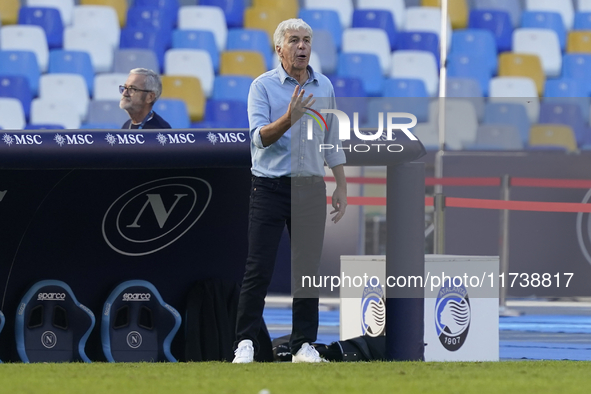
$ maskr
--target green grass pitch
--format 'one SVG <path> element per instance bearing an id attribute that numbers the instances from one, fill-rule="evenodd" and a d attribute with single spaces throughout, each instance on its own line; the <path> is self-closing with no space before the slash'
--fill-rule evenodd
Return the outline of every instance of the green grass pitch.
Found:
<path id="1" fill-rule="evenodd" d="M 257 363 L 244 365 L 216 362 L 192 363 L 156 363 L 30 364 L 12 363 L 0 364 L 0 394 L 36 393 L 51 394 L 107 393 L 128 394 L 169 393 L 226 393 L 249 394 L 318 393 L 407 393 L 412 394 L 438 393 L 518 394 L 535 393 L 591 393 L 591 362 L 569 361 L 504 361 L 495 363 L 386 362 L 306 364 L 276 363 Z"/>

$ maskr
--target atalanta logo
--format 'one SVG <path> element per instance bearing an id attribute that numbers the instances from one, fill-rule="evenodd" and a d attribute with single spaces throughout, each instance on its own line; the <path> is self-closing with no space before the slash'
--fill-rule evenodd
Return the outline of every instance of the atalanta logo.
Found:
<path id="1" fill-rule="evenodd" d="M 385 318 L 386 312 L 385 308 L 384 293 L 382 286 L 379 283 L 373 288 L 371 279 L 366 285 L 362 295 L 361 306 L 361 322 L 363 335 L 367 335 L 375 337 L 385 334 Z"/>
<path id="2" fill-rule="evenodd" d="M 471 309 L 467 291 L 464 286 L 453 286 L 451 279 L 446 281 L 439 291 L 435 308 L 435 319 L 436 331 L 442 345 L 449 351 L 455 351 L 461 348 L 465 341 L 468 334 L 471 320 Z"/>

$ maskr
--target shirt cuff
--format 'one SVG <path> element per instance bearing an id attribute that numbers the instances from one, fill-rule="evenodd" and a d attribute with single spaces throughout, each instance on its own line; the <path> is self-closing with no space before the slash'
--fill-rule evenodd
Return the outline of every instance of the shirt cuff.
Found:
<path id="1" fill-rule="evenodd" d="M 342 150 L 339 151 L 330 153 L 325 156 L 325 160 L 329 168 L 333 168 L 339 165 L 344 164 L 346 163 L 346 159 L 345 154 Z"/>
<path id="2" fill-rule="evenodd" d="M 256 128 L 252 135 L 252 141 L 255 147 L 259 148 L 260 149 L 266 149 L 270 147 L 268 146 L 264 147 L 260 133 L 260 129 L 261 130 L 263 126 L 259 126 L 261 127 Z"/>

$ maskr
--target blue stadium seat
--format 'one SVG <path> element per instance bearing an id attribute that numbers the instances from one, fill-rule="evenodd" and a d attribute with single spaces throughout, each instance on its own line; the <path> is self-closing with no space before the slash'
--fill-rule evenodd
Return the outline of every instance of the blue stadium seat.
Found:
<path id="1" fill-rule="evenodd" d="M 494 103 L 488 102 L 485 107 L 484 124 L 496 124 L 513 125 L 517 127 L 520 133 L 523 144 L 526 145 L 529 140 L 529 132 L 531 124 L 525 106 L 518 103 Z"/>
<path id="2" fill-rule="evenodd" d="M 559 42 L 561 50 L 564 51 L 566 43 L 566 29 L 561 15 L 557 12 L 533 11 L 524 11 L 522 14 L 521 28 L 541 28 L 550 29 L 556 32 Z"/>
<path id="3" fill-rule="evenodd" d="M 573 79 L 577 80 L 581 84 L 583 85 L 586 90 L 586 95 L 591 95 L 591 82 L 589 78 L 591 74 L 591 54 L 577 53 L 571 53 L 563 55 L 562 68 L 562 78 Z"/>
<path id="4" fill-rule="evenodd" d="M 510 15 L 510 19 L 514 28 L 518 27 L 521 22 L 522 5 L 523 1 L 521 0 L 471 0 L 473 5 L 473 9 L 486 10 L 492 10 L 505 11 Z"/>
<path id="5" fill-rule="evenodd" d="M 337 12 L 333 10 L 305 9 L 303 8 L 299 10 L 298 17 L 304 20 L 314 31 L 318 29 L 330 31 L 332 35 L 338 51 L 340 51 L 342 44 L 343 29 Z"/>
<path id="6" fill-rule="evenodd" d="M 330 79 L 334 89 L 336 104 L 337 108 L 349 115 L 353 121 L 353 112 L 357 112 L 359 116 L 359 124 L 361 125 L 365 123 L 367 116 L 367 103 L 366 94 L 361 80 L 357 78 L 332 76 L 331 75 Z"/>
<path id="7" fill-rule="evenodd" d="M 552 79 L 546 81 L 544 92 L 544 101 L 547 102 L 570 103 L 579 105 L 583 119 L 589 119 L 590 107 L 591 103 L 588 93 L 588 89 L 586 85 L 581 83 L 581 81 L 574 79 L 560 78 L 562 79 Z"/>
<path id="8" fill-rule="evenodd" d="M 391 12 L 387 10 L 356 9 L 353 14 L 352 27 L 377 28 L 384 30 L 387 34 L 389 39 L 391 52 L 396 49 L 397 35 L 397 30 L 395 24 L 394 18 Z"/>
<path id="9" fill-rule="evenodd" d="M 490 10 L 472 10 L 470 13 L 468 27 L 472 29 L 486 29 L 492 32 L 495 37 L 498 52 L 511 51 L 512 41 L 513 26 L 508 13 L 504 11 Z"/>
<path id="10" fill-rule="evenodd" d="M 177 23 L 178 18 L 179 2 L 176 0 L 133 0 L 133 6 L 147 7 L 154 8 L 158 8 L 161 12 L 164 20 L 167 20 L 169 25 L 171 29 L 175 27 Z"/>
<path id="11" fill-rule="evenodd" d="M 571 127 L 575 135 L 575 138 L 578 146 L 582 146 L 586 141 L 586 130 L 585 121 L 582 115 L 580 106 L 572 103 L 563 103 L 547 102 L 545 101 L 541 103 L 539 122 L 541 124 L 563 124 Z"/>
<path id="12" fill-rule="evenodd" d="M 0 97 L 6 97 L 19 99 L 22 104 L 24 112 L 26 118 L 29 119 L 31 103 L 33 98 L 33 94 L 29 86 L 29 83 L 27 78 L 23 76 L 5 76 L 0 74 Z"/>
<path id="13" fill-rule="evenodd" d="M 65 129 L 64 126 L 60 125 L 48 124 L 28 124 L 25 126 L 25 130 L 56 130 Z"/>
<path id="14" fill-rule="evenodd" d="M 314 36 L 313 40 L 312 51 L 318 54 L 322 54 L 319 57 L 323 73 L 327 75 L 333 74 L 336 71 L 338 58 L 338 53 L 333 36 L 330 32 L 326 30 L 319 29 L 314 31 Z"/>
<path id="15" fill-rule="evenodd" d="M 466 148 L 472 150 L 524 150 L 524 145 L 519 130 L 515 125 L 503 124 L 499 125 L 495 124 L 482 124 L 477 128 L 475 144 Z"/>
<path id="16" fill-rule="evenodd" d="M 170 349 L 171 343 L 179 328 L 182 320 L 180 314 L 171 306 L 165 302 L 153 284 L 143 280 L 132 280 L 121 283 L 113 290 L 105 302 L 102 315 L 101 336 L 103 351 L 108 362 L 153 362 L 166 361 L 177 362 Z"/>
<path id="17" fill-rule="evenodd" d="M 430 32 L 421 32 L 415 31 L 413 32 L 399 32 L 397 39 L 397 47 L 401 50 L 419 50 L 431 52 L 435 57 L 438 67 L 440 62 L 439 43 L 439 39 L 437 34 Z"/>
<path id="18" fill-rule="evenodd" d="M 4 327 L 5 323 L 5 319 L 4 315 L 0 310 L 0 335 Z M 2 363 L 2 360 L 0 360 L 0 363 Z"/>
<path id="19" fill-rule="evenodd" d="M 166 13 L 166 9 L 154 8 L 151 6 L 133 6 L 128 8 L 127 15 L 127 22 L 126 27 L 131 28 L 136 28 L 145 29 L 157 32 L 165 43 L 167 49 L 169 48 L 172 37 L 172 33 L 174 21 L 171 19 L 170 15 Z"/>
<path id="20" fill-rule="evenodd" d="M 173 129 L 185 129 L 190 127 L 190 120 L 186 104 L 183 100 L 175 99 L 170 99 L 159 99 L 154 106 L 154 111 L 167 121 Z"/>
<path id="21" fill-rule="evenodd" d="M 591 12 L 587 11 L 583 12 L 584 11 L 580 11 L 575 13 L 575 16 L 573 30 L 591 30 Z"/>
<path id="22" fill-rule="evenodd" d="M 145 68 L 153 70 L 157 72 L 159 71 L 159 62 L 155 52 L 150 49 L 144 49 L 130 48 L 128 49 L 119 49 L 114 51 L 113 68 L 113 73 L 121 73 L 128 74 L 131 69 L 138 68 Z"/>
<path id="23" fill-rule="evenodd" d="M 34 52 L 28 51 L 0 50 L 0 75 L 7 76 L 25 76 L 29 83 L 30 88 L 34 97 L 38 94 L 40 74 L 40 70 L 38 65 L 36 56 Z"/>
<path id="24" fill-rule="evenodd" d="M 244 13 L 246 6 L 244 0 L 200 0 L 198 5 L 213 6 L 218 6 L 223 10 L 228 28 L 239 28 L 243 26 L 244 18 Z"/>
<path id="25" fill-rule="evenodd" d="M 35 7 L 28 7 L 24 6 L 20 8 L 18 18 L 18 24 L 25 25 L 36 25 L 41 27 L 45 32 L 49 49 L 61 48 L 63 44 L 63 36 L 64 28 L 59 10 L 57 8 Z"/>
<path id="26" fill-rule="evenodd" d="M 362 80 L 364 89 L 368 96 L 380 96 L 382 93 L 384 80 L 378 56 L 373 54 L 349 53 L 340 53 L 337 71 L 337 76 L 358 78 Z"/>
<path id="27" fill-rule="evenodd" d="M 228 32 L 226 50 L 242 50 L 255 51 L 261 53 L 263 56 L 267 69 L 273 68 L 273 53 L 271 43 L 266 31 L 255 29 L 241 29 L 237 28 L 235 29 L 230 29 Z"/>
<path id="28" fill-rule="evenodd" d="M 81 51 L 53 50 L 50 51 L 48 71 L 50 73 L 65 73 L 80 74 L 85 79 L 90 96 L 93 94 L 94 82 L 94 77 L 95 75 L 90 56 L 88 52 Z"/>
<path id="29" fill-rule="evenodd" d="M 384 97 L 428 97 L 424 81 L 419 79 L 401 78 L 388 78 L 384 84 L 384 91 L 383 93 Z"/>
<path id="30" fill-rule="evenodd" d="M 477 116 L 479 121 L 482 121 L 484 114 L 485 101 L 481 86 L 478 80 L 471 78 L 465 78 L 449 77 L 446 81 L 446 97 L 453 98 L 464 98 L 470 101 L 475 107 Z"/>
<path id="31" fill-rule="evenodd" d="M 483 95 L 488 97 L 489 84 L 491 76 L 489 64 L 485 58 L 480 56 L 467 53 L 458 53 L 451 53 L 448 58 L 448 65 L 447 74 L 449 77 L 466 78 L 471 78 L 475 79 L 479 82 Z"/>
<path id="32" fill-rule="evenodd" d="M 242 101 L 228 100 L 208 100 L 206 104 L 206 109 L 204 121 L 206 122 L 210 122 L 220 128 L 248 128 L 249 126 L 247 111 L 247 104 Z"/>
<path id="33" fill-rule="evenodd" d="M 177 30 L 172 31 L 172 48 L 179 49 L 197 49 L 206 50 L 210 55 L 215 72 L 219 73 L 220 55 L 215 42 L 215 38 L 213 32 L 206 30 Z"/>
<path id="34" fill-rule="evenodd" d="M 457 30 L 453 31 L 450 53 L 466 53 L 483 57 L 490 66 L 490 71 L 491 75 L 496 75 L 498 66 L 497 49 L 495 38 L 491 31 L 484 29 L 465 29 L 463 30 Z"/>
<path id="35" fill-rule="evenodd" d="M 17 350 L 20 358 L 24 363 L 35 362 L 69 362 L 76 361 L 91 362 L 85 352 L 85 344 L 95 324 L 94 314 L 86 307 L 78 302 L 72 290 L 66 283 L 56 280 L 44 280 L 34 284 L 22 298 L 16 317 L 15 332 Z"/>
<path id="36" fill-rule="evenodd" d="M 246 103 L 248 99 L 248 95 L 253 78 L 246 76 L 220 75 L 215 77 L 212 95 L 211 99 L 218 100 L 238 100 Z"/>
<path id="37" fill-rule="evenodd" d="M 155 53 L 158 60 L 158 70 L 153 70 L 161 72 L 164 64 L 164 55 L 167 48 L 167 43 L 162 35 L 157 31 L 145 28 L 131 27 L 126 27 L 121 30 L 120 49 L 147 49 L 151 50 Z"/>

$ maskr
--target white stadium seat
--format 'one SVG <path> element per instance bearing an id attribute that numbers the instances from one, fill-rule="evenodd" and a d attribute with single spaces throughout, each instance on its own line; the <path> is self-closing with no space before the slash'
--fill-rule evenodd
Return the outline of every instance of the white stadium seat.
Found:
<path id="1" fill-rule="evenodd" d="M 72 105 L 70 101 L 60 101 L 37 98 L 32 101 L 31 110 L 31 124 L 51 124 L 60 125 L 67 129 L 79 129 L 81 124 L 80 118 L 77 112 L 72 109 Z"/>

